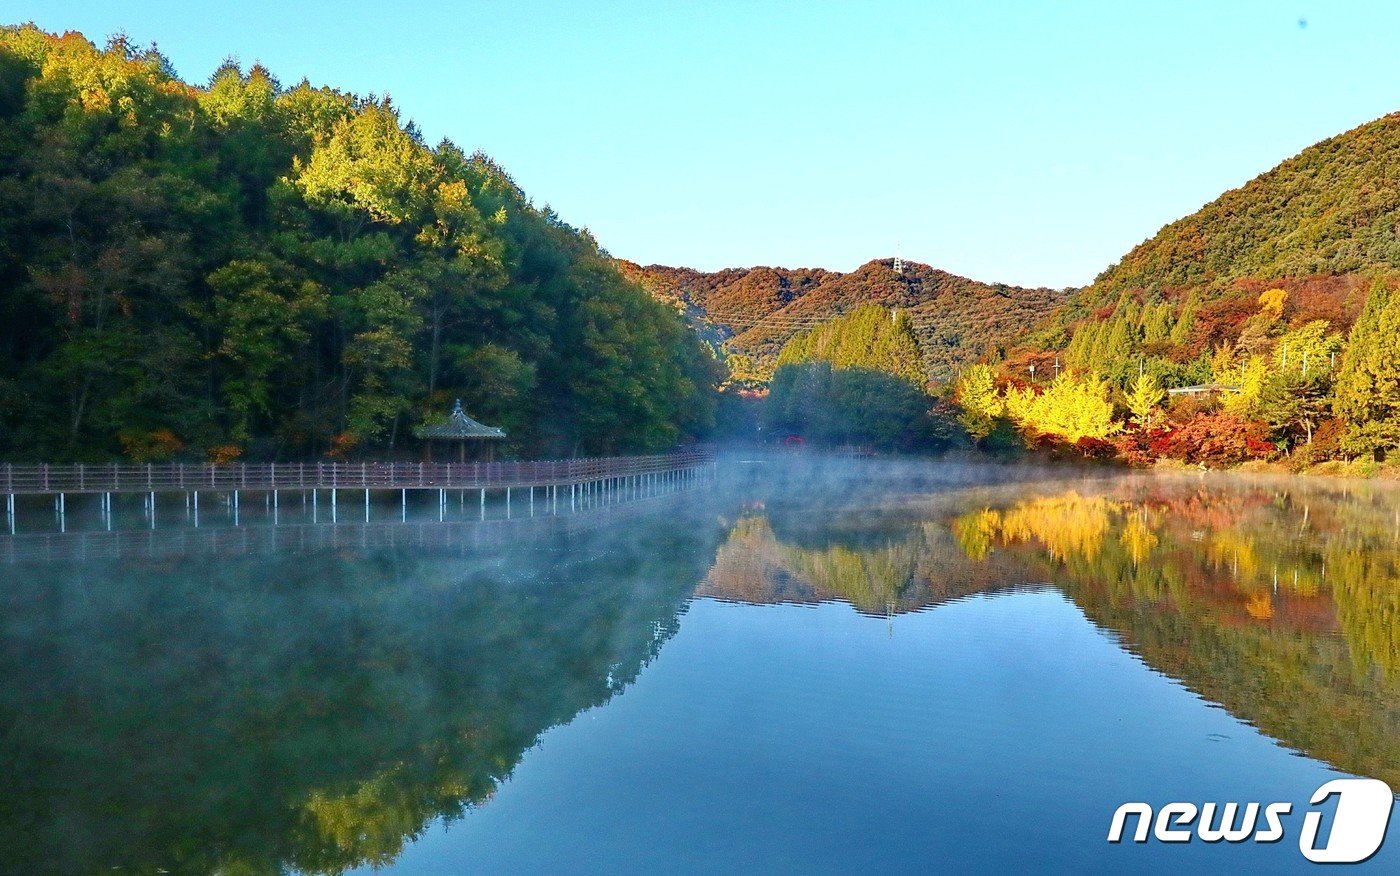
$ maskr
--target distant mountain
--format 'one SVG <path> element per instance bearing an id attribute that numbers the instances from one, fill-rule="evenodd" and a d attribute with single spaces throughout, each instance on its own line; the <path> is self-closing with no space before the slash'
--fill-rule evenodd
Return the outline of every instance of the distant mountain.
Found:
<path id="1" fill-rule="evenodd" d="M 870 261 L 849 274 L 821 269 L 760 267 L 712 272 L 618 261 L 619 270 L 657 298 L 684 310 L 703 335 L 714 344 L 727 340 L 729 352 L 750 358 L 760 371 L 770 369 L 784 343 L 797 332 L 846 313 L 865 303 L 906 311 L 913 322 L 921 344 L 924 370 L 930 379 L 947 380 L 960 365 L 973 361 L 989 348 L 1043 318 L 1067 299 L 1068 291 L 982 283 L 912 262 L 904 262 L 902 274 L 895 272 L 892 259 Z"/>

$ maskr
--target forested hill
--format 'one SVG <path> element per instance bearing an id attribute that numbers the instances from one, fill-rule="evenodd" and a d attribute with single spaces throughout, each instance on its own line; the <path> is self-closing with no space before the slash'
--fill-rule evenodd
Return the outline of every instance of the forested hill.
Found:
<path id="1" fill-rule="evenodd" d="M 447 140 L 430 148 L 390 101 L 302 83 L 286 88 L 267 69 L 225 63 L 204 86 L 184 82 L 161 54 L 114 39 L 101 50 L 80 34 L 54 36 L 29 25 L 0 28 L 0 459 L 107 460 L 357 457 L 416 453 L 412 427 L 447 413 L 456 397 L 480 420 L 507 428 L 515 453 L 548 454 L 662 448 L 703 432 L 712 416 L 717 363 L 673 311 L 627 281 L 593 239 L 532 202 L 488 156 L 467 154 Z"/>
<path id="2" fill-rule="evenodd" d="M 1311 146 L 1239 188 L 1228 191 L 1193 214 L 1173 222 L 1136 247 L 1075 296 L 1029 341 L 1028 348 L 1048 351 L 1065 345 L 1081 323 L 1105 322 L 1130 299 L 1140 305 L 1166 304 L 1173 322 L 1186 318 L 1167 347 L 1157 338 L 1152 352 L 1183 364 L 1224 343 L 1235 343 L 1261 292 L 1277 287 L 1288 293 L 1286 319 L 1293 323 L 1326 318 L 1334 330 L 1345 331 L 1359 314 L 1374 274 L 1400 271 L 1400 115 L 1391 114 Z"/>
<path id="3" fill-rule="evenodd" d="M 1162 230 L 1112 266 L 999 357 L 989 357 L 988 368 L 968 369 L 958 397 L 985 416 L 1008 414 L 1023 432 L 1102 439 L 1119 433 L 1118 454 L 1143 463 L 1159 456 L 1218 464 L 1278 456 L 1297 468 L 1343 460 L 1383 461 L 1400 453 L 1400 360 L 1394 343 L 1400 330 L 1400 114 L 1392 114 L 1317 144 Z M 1094 432 L 1054 422 L 1061 413 L 1099 409 Z M 1215 386 L 1168 398 L 1164 389 Z M 1209 446 L 1233 448 L 1211 459 Z M 1132 414 L 1125 422 L 1113 418 L 1124 409 Z M 1053 371 L 1058 377 L 1046 388 L 1043 378 Z"/>
<path id="4" fill-rule="evenodd" d="M 1204 286 L 1226 287 L 1239 279 L 1349 275 L 1377 268 L 1400 270 L 1400 123 L 1397 112 L 1314 145 L 1237 189 L 1231 190 L 1192 215 L 1169 224 L 1099 276 L 1092 288 L 1097 294 L 1142 289 L 1176 290 Z"/>
<path id="5" fill-rule="evenodd" d="M 798 332 L 870 303 L 907 312 L 919 338 L 926 377 L 944 381 L 958 368 L 1040 320 L 1066 299 L 1067 292 L 982 283 L 912 262 L 905 262 L 902 273 L 895 273 L 892 259 L 872 261 L 847 274 L 828 270 L 761 267 L 710 272 L 619 261 L 622 272 L 646 288 L 655 297 L 687 311 L 694 323 L 714 342 L 726 339 L 736 377 L 767 378 L 784 343 Z"/>

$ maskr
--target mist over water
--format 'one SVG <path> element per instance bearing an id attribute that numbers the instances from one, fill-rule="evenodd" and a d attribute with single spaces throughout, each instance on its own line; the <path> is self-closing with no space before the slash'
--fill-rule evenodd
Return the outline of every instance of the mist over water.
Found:
<path id="1" fill-rule="evenodd" d="M 376 867 L 403 873 L 617 871 L 1001 869 L 1177 871 L 1208 867 L 1257 872 L 1303 870 L 1296 831 L 1311 792 L 1330 776 L 1366 775 L 1400 788 L 1400 499 L 1385 486 L 1252 477 L 1126 475 L 1118 472 L 733 453 L 721 460 L 719 484 L 571 513 L 481 522 L 464 501 L 455 519 L 375 507 L 370 520 L 204 520 L 196 531 L 176 513 L 159 516 L 154 538 L 138 518 L 114 549 L 108 532 L 42 532 L 48 509 L 32 510 L 12 542 L 0 537 L 0 600 L 0 873 L 338 873 Z M 1280 844 L 1109 845 L 1103 842 L 1114 808 L 1125 801 L 1295 801 L 1289 836 Z M 1385 872 L 1399 861 L 1393 842 L 1363 867 Z"/>

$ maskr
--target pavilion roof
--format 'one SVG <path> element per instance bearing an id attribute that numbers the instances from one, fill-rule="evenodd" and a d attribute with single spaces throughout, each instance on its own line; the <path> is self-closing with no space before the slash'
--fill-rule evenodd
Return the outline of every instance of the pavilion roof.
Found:
<path id="1" fill-rule="evenodd" d="M 457 401 L 447 423 L 421 426 L 414 430 L 417 437 L 430 440 L 502 439 L 506 438 L 505 431 L 497 427 L 488 426 L 476 421 L 465 414 L 461 406 L 460 400 Z"/>

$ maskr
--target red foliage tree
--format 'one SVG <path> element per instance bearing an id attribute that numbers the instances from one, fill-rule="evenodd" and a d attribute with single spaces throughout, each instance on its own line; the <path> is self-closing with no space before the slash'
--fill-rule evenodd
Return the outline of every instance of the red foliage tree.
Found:
<path id="1" fill-rule="evenodd" d="M 1234 465 L 1248 460 L 1267 458 L 1275 454 L 1276 448 L 1266 440 L 1267 428 L 1264 424 L 1246 420 L 1229 413 L 1198 414 L 1189 421 L 1156 431 L 1148 439 L 1148 451 L 1155 456 L 1219 466 Z"/>
<path id="2" fill-rule="evenodd" d="M 1229 297 L 1210 302 L 1202 306 L 1195 319 L 1191 339 L 1187 345 L 1188 359 L 1213 349 L 1220 343 L 1232 343 L 1238 338 L 1241 324 L 1260 309 L 1257 300 L 1249 297 Z"/>
<path id="3" fill-rule="evenodd" d="M 1154 458 L 1149 448 L 1145 434 L 1137 430 L 1118 434 L 1113 441 L 1118 458 L 1134 467 L 1145 467 L 1152 464 Z"/>

